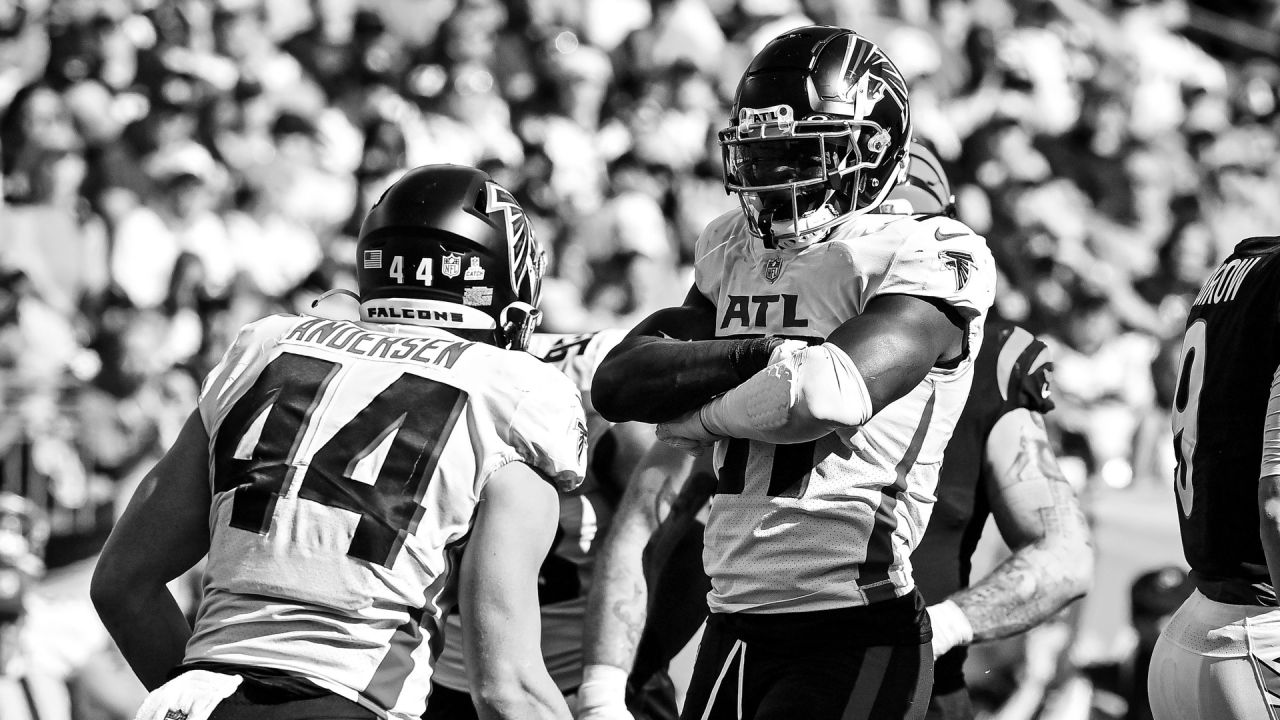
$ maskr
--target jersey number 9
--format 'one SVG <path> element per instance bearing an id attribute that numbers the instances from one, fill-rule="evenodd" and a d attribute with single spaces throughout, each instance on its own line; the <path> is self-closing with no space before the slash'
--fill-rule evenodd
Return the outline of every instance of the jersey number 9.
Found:
<path id="1" fill-rule="evenodd" d="M 1187 329 L 1182 346 L 1180 365 L 1173 406 L 1173 438 L 1176 461 L 1175 484 L 1181 511 L 1186 519 L 1191 516 L 1194 497 L 1194 471 L 1193 462 L 1197 439 L 1198 416 L 1200 395 L 1205 373 L 1205 358 L 1207 323 L 1202 319 L 1196 321 Z"/>

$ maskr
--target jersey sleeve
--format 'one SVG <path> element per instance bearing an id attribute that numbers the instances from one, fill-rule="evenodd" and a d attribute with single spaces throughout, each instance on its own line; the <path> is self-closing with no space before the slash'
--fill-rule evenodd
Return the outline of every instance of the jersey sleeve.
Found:
<path id="1" fill-rule="evenodd" d="M 1053 367 L 1052 353 L 1048 346 L 1026 330 L 1015 326 L 1003 339 L 996 360 L 997 381 L 1004 401 L 1004 413 L 1019 408 L 1042 414 L 1047 413 L 1054 408 L 1051 383 Z"/>
<path id="2" fill-rule="evenodd" d="M 898 243 L 882 272 L 882 278 L 868 278 L 864 303 L 879 295 L 898 294 L 939 299 L 957 310 L 964 317 L 971 320 L 985 314 L 993 302 L 996 277 L 994 262 L 983 238 L 975 234 L 961 222 L 940 215 L 920 218 L 904 218 L 893 225 L 894 233 L 886 233 L 891 237 L 898 236 Z"/>
<path id="3" fill-rule="evenodd" d="M 550 367 L 543 366 L 547 373 L 531 373 L 533 382 L 516 407 L 511 420 L 509 443 L 521 459 L 539 472 L 563 492 L 575 489 L 585 478 L 588 449 L 588 437 L 586 421 L 579 393 L 570 380 Z"/>
<path id="4" fill-rule="evenodd" d="M 218 363 L 203 380 L 198 399 L 198 408 L 206 430 L 212 434 L 221 415 L 235 398 L 240 390 L 255 379 L 266 364 L 270 350 L 301 318 L 297 316 L 283 315 L 272 315 L 244 326 Z"/>
<path id="5" fill-rule="evenodd" d="M 733 210 L 716 218 L 706 226 L 700 234 L 695 244 L 694 280 L 695 286 L 704 297 L 715 303 L 719 295 L 720 287 L 724 280 L 725 251 L 733 237 L 735 226 L 742 225 L 739 232 L 747 232 L 741 221 L 741 210 Z"/>

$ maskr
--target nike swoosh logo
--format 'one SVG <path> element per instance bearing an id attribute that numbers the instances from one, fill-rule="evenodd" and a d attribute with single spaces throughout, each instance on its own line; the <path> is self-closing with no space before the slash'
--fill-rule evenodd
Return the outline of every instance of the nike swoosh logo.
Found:
<path id="1" fill-rule="evenodd" d="M 967 232 L 943 233 L 941 229 L 937 229 L 935 232 L 935 239 L 938 241 L 944 241 L 958 237 L 968 236 L 971 233 Z"/>

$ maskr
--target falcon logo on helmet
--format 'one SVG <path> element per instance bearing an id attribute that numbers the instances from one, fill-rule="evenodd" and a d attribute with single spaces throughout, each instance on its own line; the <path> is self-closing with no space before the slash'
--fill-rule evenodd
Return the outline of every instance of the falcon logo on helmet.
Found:
<path id="1" fill-rule="evenodd" d="M 771 41 L 753 58 L 738 87 L 730 127 L 720 131 L 726 190 L 737 194 L 751 230 L 771 248 L 799 247 L 821 240 L 834 226 L 877 207 L 904 174 L 912 129 L 906 84 L 896 67 L 876 44 L 844 28 L 812 25 L 791 31 Z"/>
<path id="2" fill-rule="evenodd" d="M 389 188 L 370 211 L 362 225 L 357 242 L 357 280 L 363 321 L 415 323 L 449 328 L 493 330 L 496 345 L 523 350 L 540 317 L 537 306 L 545 264 L 545 252 L 536 239 L 528 219 L 512 194 L 479 169 L 454 165 L 428 165 L 411 170 Z M 492 288 L 474 288 L 469 284 L 486 277 L 496 280 Z"/>
<path id="3" fill-rule="evenodd" d="M 532 227 L 523 211 L 510 192 L 495 182 L 489 181 L 486 186 L 486 211 L 490 214 L 500 214 L 505 220 L 507 236 L 511 239 L 509 246 L 509 279 L 513 288 L 519 288 L 535 271 L 540 279 L 544 271 L 545 254 L 541 252 L 534 238 Z M 532 304 L 537 305 L 536 295 Z M 533 252 L 537 247 L 539 252 Z"/>

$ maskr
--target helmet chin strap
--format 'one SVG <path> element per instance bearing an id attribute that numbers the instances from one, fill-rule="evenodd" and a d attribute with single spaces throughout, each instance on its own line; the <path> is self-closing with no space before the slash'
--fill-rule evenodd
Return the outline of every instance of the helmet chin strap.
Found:
<path id="1" fill-rule="evenodd" d="M 542 311 L 525 302 L 517 301 L 506 306 L 499 315 L 499 326 L 501 330 L 501 338 L 505 343 L 507 348 L 513 350 L 526 350 L 532 336 L 542 318 Z"/>
<path id="2" fill-rule="evenodd" d="M 346 295 L 360 302 L 359 296 L 353 291 L 343 288 L 335 288 L 327 291 L 318 296 L 311 304 L 311 308 L 315 308 L 324 300 L 332 296 L 339 295 Z"/>
<path id="3" fill-rule="evenodd" d="M 777 241 L 772 229 L 774 210 L 763 210 L 758 217 L 757 222 L 758 228 L 766 248 L 773 249 L 777 249 Z"/>

